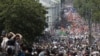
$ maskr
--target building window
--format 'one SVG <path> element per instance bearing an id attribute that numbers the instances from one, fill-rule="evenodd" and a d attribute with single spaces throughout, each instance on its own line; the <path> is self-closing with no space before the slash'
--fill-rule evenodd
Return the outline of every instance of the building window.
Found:
<path id="1" fill-rule="evenodd" d="M 49 22 L 49 16 L 46 17 L 46 22 Z"/>

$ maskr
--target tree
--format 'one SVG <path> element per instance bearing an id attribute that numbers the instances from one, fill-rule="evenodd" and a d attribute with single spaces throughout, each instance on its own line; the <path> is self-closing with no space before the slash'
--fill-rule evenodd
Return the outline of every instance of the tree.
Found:
<path id="1" fill-rule="evenodd" d="M 91 17 L 93 21 L 100 22 L 100 15 L 99 17 L 100 13 L 100 0 L 74 0 L 74 5 L 77 10 L 80 14 L 82 16 L 87 19 L 89 19 Z"/>
<path id="2" fill-rule="evenodd" d="M 6 30 L 8 32 L 12 31 L 16 33 L 20 33 L 24 36 L 22 37 L 30 41 L 32 40 L 32 42 L 35 38 L 37 36 L 41 35 L 42 32 L 46 26 L 45 18 L 46 20 L 45 15 L 47 13 L 45 9 L 38 1 L 34 0 L 0 0 L 0 25 L 2 25 L 0 28 L 2 28 Z"/>
<path id="3" fill-rule="evenodd" d="M 92 26 L 91 23 L 92 25 L 91 21 L 95 23 L 100 23 L 100 15 L 99 17 L 100 13 L 100 0 L 74 0 L 74 5 L 77 10 L 81 16 L 85 18 L 87 21 L 88 19 L 89 27 L 89 40 L 90 46 L 93 42 L 93 40 L 94 38 L 91 33 L 93 32 L 91 32 L 92 28 L 91 30 Z"/>

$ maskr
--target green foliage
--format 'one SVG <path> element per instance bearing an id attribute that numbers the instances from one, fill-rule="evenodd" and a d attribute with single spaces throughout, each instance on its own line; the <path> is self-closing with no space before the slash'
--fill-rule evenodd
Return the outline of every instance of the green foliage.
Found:
<path id="1" fill-rule="evenodd" d="M 74 5 L 77 10 L 80 14 L 82 16 L 87 19 L 90 19 L 88 18 L 92 17 L 92 20 L 98 22 L 100 22 L 100 15 L 99 17 L 100 13 L 100 0 L 74 0 Z"/>
<path id="2" fill-rule="evenodd" d="M 35 37 L 41 35 L 42 32 L 46 26 L 46 22 L 45 21 L 46 17 L 45 19 L 45 14 L 47 13 L 45 9 L 38 1 L 32 0 L 0 0 L 0 24 L 2 29 L 4 29 L 9 32 L 12 31 L 16 33 L 21 33 L 24 37 L 25 38 L 28 40 L 34 40 Z"/>

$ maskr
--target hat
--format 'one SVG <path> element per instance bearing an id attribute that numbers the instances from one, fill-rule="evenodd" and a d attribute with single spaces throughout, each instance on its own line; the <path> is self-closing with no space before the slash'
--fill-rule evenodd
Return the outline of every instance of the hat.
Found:
<path id="1" fill-rule="evenodd" d="M 16 36 L 19 36 L 20 39 L 22 39 L 22 35 L 18 33 L 17 32 Z"/>

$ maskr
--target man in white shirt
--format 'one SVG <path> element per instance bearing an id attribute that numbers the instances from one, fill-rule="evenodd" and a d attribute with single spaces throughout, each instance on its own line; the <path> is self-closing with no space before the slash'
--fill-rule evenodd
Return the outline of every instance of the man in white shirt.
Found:
<path id="1" fill-rule="evenodd" d="M 6 49 L 6 44 L 9 39 L 5 36 L 4 35 L 3 40 L 1 44 L 1 47 L 3 50 Z"/>

